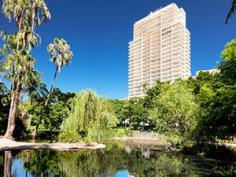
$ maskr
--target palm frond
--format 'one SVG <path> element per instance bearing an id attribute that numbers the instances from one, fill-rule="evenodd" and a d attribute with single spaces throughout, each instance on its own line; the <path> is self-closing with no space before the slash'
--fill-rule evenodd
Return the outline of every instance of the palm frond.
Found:
<path id="1" fill-rule="evenodd" d="M 225 23 L 227 24 L 229 20 L 232 16 L 233 15 L 235 14 L 236 10 L 236 0 L 233 0 L 232 5 L 231 3 L 231 7 L 226 18 L 226 22 Z"/>

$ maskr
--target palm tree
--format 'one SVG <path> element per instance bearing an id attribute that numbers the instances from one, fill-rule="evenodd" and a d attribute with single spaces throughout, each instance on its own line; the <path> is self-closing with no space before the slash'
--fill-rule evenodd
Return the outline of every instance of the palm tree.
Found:
<path id="1" fill-rule="evenodd" d="M 57 75 L 65 65 L 66 65 L 71 61 L 73 54 L 71 50 L 70 45 L 65 41 L 67 40 L 55 38 L 52 43 L 48 45 L 48 51 L 50 54 L 50 59 L 56 66 L 56 67 L 53 80 L 49 94 L 47 99 L 45 103 L 46 106 L 50 98 L 50 96 L 55 86 L 55 83 Z"/>
<path id="2" fill-rule="evenodd" d="M 3 0 L 2 10 L 5 15 L 10 21 L 13 19 L 17 20 L 18 28 L 21 29 L 22 25 L 31 26 L 32 30 L 34 30 L 35 26 L 39 26 L 42 22 L 46 22 L 47 20 L 51 18 L 51 16 L 46 4 L 44 1 L 45 0 L 26 0 L 22 1 L 10 0 Z"/>
<path id="3" fill-rule="evenodd" d="M 33 0 L 33 1 L 31 0 L 32 5 L 31 14 L 32 14 L 31 21 L 31 27 L 33 31 L 35 27 L 35 26 L 39 26 L 42 22 L 46 22 L 47 20 L 51 18 L 51 16 L 48 8 L 45 2 L 43 1 L 45 0 Z"/>
<path id="4" fill-rule="evenodd" d="M 233 15 L 235 14 L 236 10 L 236 0 L 233 0 L 231 5 L 230 9 L 226 18 L 226 22 L 225 23 L 227 24 L 229 20 L 232 16 Z"/>
<path id="5" fill-rule="evenodd" d="M 51 18 L 49 11 L 44 0 L 23 0 L 19 1 L 13 0 L 3 0 L 2 11 L 9 21 L 15 20 L 19 31 L 12 35 L 8 35 L 5 33 L 1 33 L 1 37 L 5 40 L 4 51 L 6 53 L 4 56 L 4 69 L 7 77 L 11 82 L 11 104 L 9 112 L 8 123 L 7 130 L 4 136 L 12 139 L 13 133 L 15 127 L 16 111 L 22 90 L 27 84 L 26 82 L 27 78 L 34 68 L 34 59 L 30 53 L 32 49 L 39 43 L 39 36 L 34 32 L 34 27 L 39 25 L 47 20 Z"/>

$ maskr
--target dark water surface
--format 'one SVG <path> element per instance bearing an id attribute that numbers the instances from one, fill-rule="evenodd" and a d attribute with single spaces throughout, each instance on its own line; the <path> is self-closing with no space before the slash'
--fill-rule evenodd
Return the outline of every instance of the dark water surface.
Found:
<path id="1" fill-rule="evenodd" d="M 162 147 L 158 146 L 126 144 L 118 144 L 108 143 L 106 148 L 102 150 L 92 151 L 86 151 L 60 152 L 45 150 L 24 150 L 16 152 L 15 151 L 11 152 L 11 151 L 0 152 L 0 175 L 6 177 L 88 177 L 190 177 L 213 176 L 211 177 L 220 176 L 236 176 L 236 162 L 223 160 L 209 159 L 194 155 L 186 155 L 179 153 L 170 151 Z"/>

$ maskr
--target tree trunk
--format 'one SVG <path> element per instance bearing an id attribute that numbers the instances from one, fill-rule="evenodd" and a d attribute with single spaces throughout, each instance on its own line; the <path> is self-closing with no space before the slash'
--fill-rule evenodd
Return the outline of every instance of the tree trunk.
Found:
<path id="1" fill-rule="evenodd" d="M 36 8 L 35 1 L 32 6 L 31 15 L 32 13 L 32 23 L 31 26 L 32 24 L 31 28 L 33 32 L 34 30 L 35 22 L 35 18 Z"/>
<path id="2" fill-rule="evenodd" d="M 22 77 L 20 77 L 18 82 L 17 83 L 16 89 L 12 91 L 11 105 L 10 107 L 8 119 L 8 124 L 6 132 L 4 136 L 4 137 L 9 139 L 13 139 L 13 134 L 15 127 L 16 117 L 16 113 L 18 105 L 19 100 L 20 98 L 20 94 L 22 83 Z"/>
<path id="3" fill-rule="evenodd" d="M 18 30 L 19 32 L 22 28 L 22 15 L 18 15 L 17 18 L 17 24 Z"/>
<path id="4" fill-rule="evenodd" d="M 53 81 L 48 95 L 46 102 L 45 101 L 45 106 L 47 106 L 48 102 L 50 99 L 51 94 L 55 86 L 56 79 L 59 69 L 57 65 L 56 68 L 54 75 Z"/>
<path id="5" fill-rule="evenodd" d="M 4 136 L 4 137 L 9 139 L 13 139 L 13 134 L 15 127 L 16 117 L 16 113 L 21 91 L 22 83 L 23 78 L 21 74 L 20 73 L 19 80 L 17 81 L 13 78 L 11 86 L 11 102 L 8 119 L 8 123 L 6 132 Z M 18 31 L 21 31 L 22 27 L 22 14 L 18 14 L 17 17 L 17 23 Z M 13 75 L 15 72 L 15 68 L 13 63 L 12 70 L 13 68 Z"/>
<path id="6" fill-rule="evenodd" d="M 4 154 L 4 177 L 11 177 L 11 172 L 12 158 L 12 152 L 10 151 L 5 151 Z"/>
<path id="7" fill-rule="evenodd" d="M 36 141 L 38 130 L 39 124 L 37 124 L 35 128 L 33 133 L 32 134 L 32 138 L 33 142 L 37 142 Z"/>

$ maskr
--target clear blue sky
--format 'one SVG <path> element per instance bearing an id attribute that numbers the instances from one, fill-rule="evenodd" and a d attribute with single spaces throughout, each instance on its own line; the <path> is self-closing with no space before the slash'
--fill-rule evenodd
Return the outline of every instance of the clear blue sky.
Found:
<path id="1" fill-rule="evenodd" d="M 61 0 L 57 1 L 53 0 L 46 0 L 52 15 L 52 19 L 46 24 L 39 27 L 38 32 L 41 35 L 42 41 L 41 45 L 33 52 L 37 60 L 37 69 L 43 73 L 42 79 L 49 85 L 52 79 L 54 70 L 54 65 L 49 62 L 49 56 L 46 49 L 47 45 L 56 37 L 67 39 L 73 50 L 74 56 L 72 63 L 59 74 L 56 85 L 63 91 L 77 91 L 88 88 L 94 89 L 100 95 L 112 98 L 122 98 L 127 97 L 128 83 L 127 85 L 128 71 L 128 43 L 132 38 L 133 23 L 150 13 L 149 12 L 173 2 L 179 6 L 184 8 L 187 14 L 187 25 L 191 33 L 191 57 L 192 73 L 194 74 L 197 70 L 214 68 L 220 59 L 220 53 L 226 42 L 236 37 L 236 16 L 231 19 L 228 25 L 224 24 L 226 14 L 230 6 L 231 0 Z M 10 32 L 14 31 L 13 26 L 9 25 L 7 20 L 0 14 L 0 30 L 4 30 Z"/>

